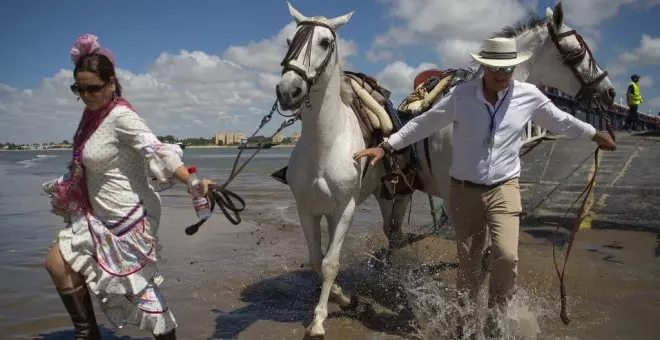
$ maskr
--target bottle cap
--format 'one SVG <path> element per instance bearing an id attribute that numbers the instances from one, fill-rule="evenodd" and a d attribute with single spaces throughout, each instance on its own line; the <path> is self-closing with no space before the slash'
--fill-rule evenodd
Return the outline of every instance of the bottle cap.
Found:
<path id="1" fill-rule="evenodd" d="M 192 173 L 196 173 L 196 166 L 189 166 L 188 168 L 188 172 L 192 174 Z"/>

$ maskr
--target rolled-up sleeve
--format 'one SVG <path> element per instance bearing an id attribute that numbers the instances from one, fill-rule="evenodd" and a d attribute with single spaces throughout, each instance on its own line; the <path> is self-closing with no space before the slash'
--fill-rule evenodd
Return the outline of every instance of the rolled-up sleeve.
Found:
<path id="1" fill-rule="evenodd" d="M 161 143 L 146 124 L 143 119 L 130 109 L 127 108 L 120 111 L 116 120 L 116 131 L 119 141 L 128 145 L 140 153 L 146 158 L 149 169 L 161 182 L 165 182 L 170 179 L 177 169 L 184 164 L 179 155 L 173 148 L 169 148 L 165 144 Z"/>
<path id="2" fill-rule="evenodd" d="M 591 125 L 583 121 L 560 109 L 546 97 L 537 108 L 534 113 L 532 119 L 537 124 L 554 133 L 563 134 L 571 138 L 592 139 L 596 132 L 596 129 Z"/>
<path id="3" fill-rule="evenodd" d="M 454 89 L 453 89 L 427 111 L 411 120 L 407 123 L 397 132 L 389 137 L 388 142 L 394 150 L 399 150 L 427 137 L 453 122 L 455 118 L 455 108 Z"/>

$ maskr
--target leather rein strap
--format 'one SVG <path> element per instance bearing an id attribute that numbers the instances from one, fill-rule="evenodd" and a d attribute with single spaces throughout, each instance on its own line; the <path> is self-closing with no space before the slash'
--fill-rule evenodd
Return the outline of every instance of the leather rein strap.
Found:
<path id="1" fill-rule="evenodd" d="M 559 223 L 555 231 L 555 236 L 553 239 L 553 261 L 560 283 L 560 298 L 561 306 L 560 317 L 563 323 L 567 326 L 570 322 L 567 312 L 567 303 L 565 283 L 564 279 L 566 266 L 574 241 L 580 225 L 584 217 L 586 202 L 594 187 L 599 165 L 599 157 L 600 147 L 597 147 L 594 153 L 594 171 L 592 176 L 584 190 L 577 199 L 573 202 L 564 215 L 564 220 L 568 214 L 568 213 L 583 195 L 584 197 L 569 237 L 567 248 L 562 269 L 560 272 L 556 257 L 556 248 L 557 236 L 560 226 Z M 607 129 L 613 140 L 616 140 L 612 127 L 610 119 L 601 112 L 601 114 L 606 121 Z"/>
<path id="2" fill-rule="evenodd" d="M 214 211 L 216 204 L 221 210 L 225 216 L 232 224 L 236 225 L 240 224 L 241 220 L 239 213 L 245 209 L 245 201 L 240 196 L 233 192 L 224 188 L 223 186 L 209 185 L 208 192 L 206 197 L 210 205 L 211 212 Z M 208 219 L 203 219 L 185 229 L 185 233 L 188 235 L 194 235 L 199 229 Z M 232 198 L 238 201 L 239 205 L 234 204 Z M 233 216 L 229 214 L 230 212 L 234 215 Z"/>
<path id="3" fill-rule="evenodd" d="M 590 102 L 596 104 L 597 110 L 606 122 L 606 127 L 613 140 L 616 140 L 611 120 L 607 115 L 605 110 L 602 104 L 593 98 L 594 87 L 606 78 L 608 74 L 606 70 L 592 80 L 588 82 L 582 77 L 578 71 L 577 67 L 584 59 L 588 54 L 591 60 L 589 65 L 592 73 L 596 72 L 597 68 L 595 60 L 588 46 L 582 37 L 574 30 L 570 30 L 556 35 L 550 21 L 547 24 L 549 35 L 562 57 L 563 62 L 574 74 L 583 87 L 575 98 L 582 101 L 588 98 L 591 98 Z M 560 317 L 565 326 L 571 322 L 567 312 L 567 303 L 565 283 L 564 279 L 566 266 L 574 241 L 585 211 L 586 202 L 592 191 L 594 186 L 599 164 L 599 153 L 600 149 L 598 146 L 594 153 L 594 172 L 584 190 L 580 195 L 571 205 L 564 216 L 564 220 L 569 212 L 582 196 L 584 197 L 577 215 L 568 240 L 568 244 L 561 272 L 556 257 L 556 245 L 557 235 L 559 231 L 560 225 L 557 226 L 553 240 L 553 259 L 557 275 L 560 282 L 560 296 L 561 306 Z M 579 43 L 579 48 L 574 51 L 567 51 L 563 50 L 560 44 L 560 40 L 573 35 L 575 36 Z"/>

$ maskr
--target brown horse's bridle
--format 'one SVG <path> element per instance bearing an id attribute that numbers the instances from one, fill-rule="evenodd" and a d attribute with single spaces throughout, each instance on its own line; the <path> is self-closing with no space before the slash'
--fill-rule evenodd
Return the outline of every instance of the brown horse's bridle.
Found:
<path id="1" fill-rule="evenodd" d="M 581 35 L 574 30 L 571 30 L 557 34 L 555 32 L 551 22 L 547 22 L 547 27 L 550 37 L 560 54 L 564 63 L 574 74 L 582 86 L 576 97 L 579 100 L 590 100 L 593 96 L 594 90 L 597 85 L 607 77 L 608 72 L 604 71 L 599 75 L 590 81 L 588 81 L 579 73 L 578 68 L 588 54 L 590 58 L 589 66 L 591 74 L 595 74 L 598 70 L 598 66 L 591 51 Z M 579 48 L 569 51 L 564 50 L 560 43 L 561 40 L 571 36 L 575 36 L 579 43 Z"/>
<path id="2" fill-rule="evenodd" d="M 549 35 L 561 55 L 563 63 L 571 70 L 580 82 L 582 86 L 575 98 L 581 103 L 595 104 L 596 109 L 606 122 L 606 127 L 613 140 L 615 140 L 615 136 L 610 119 L 607 114 L 604 106 L 601 101 L 594 97 L 595 87 L 608 76 L 608 72 L 604 71 L 599 75 L 590 81 L 585 80 L 578 71 L 578 66 L 583 62 L 588 53 L 590 58 L 589 66 L 591 74 L 595 74 L 598 69 L 597 64 L 590 49 L 582 37 L 574 30 L 570 30 L 556 35 L 550 21 L 547 24 Z M 566 310 L 566 292 L 564 280 L 565 269 L 574 240 L 585 211 L 586 200 L 593 189 L 598 168 L 598 159 L 599 147 L 594 151 L 594 172 L 588 184 L 582 193 L 569 208 L 566 213 L 571 210 L 574 204 L 584 195 L 584 199 L 581 205 L 570 235 L 563 266 L 561 273 L 557 262 L 555 252 L 557 236 L 553 240 L 553 259 L 557 275 L 560 281 L 560 292 L 561 306 L 560 317 L 563 323 L 567 325 L 571 323 Z M 571 51 L 565 51 L 560 44 L 560 40 L 573 35 L 575 36 L 579 43 L 579 47 Z M 560 230 L 558 225 L 555 234 Z"/>

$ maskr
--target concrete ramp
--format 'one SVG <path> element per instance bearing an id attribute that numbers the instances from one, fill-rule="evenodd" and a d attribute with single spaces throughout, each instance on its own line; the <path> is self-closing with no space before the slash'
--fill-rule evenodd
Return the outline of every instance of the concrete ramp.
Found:
<path id="1" fill-rule="evenodd" d="M 587 202 L 585 217 L 580 227 L 584 229 L 593 228 L 639 230 L 660 232 L 660 133 L 633 134 L 620 132 L 616 135 L 618 149 L 613 152 L 601 151 L 598 171 L 594 189 Z M 559 136 L 556 140 L 544 140 L 537 143 L 531 143 L 521 150 L 522 173 L 520 178 L 523 204 L 523 211 L 531 214 L 523 218 L 521 227 L 525 229 L 561 225 L 568 228 L 572 227 L 581 203 L 581 199 L 576 203 L 564 220 L 564 216 L 571 205 L 584 190 L 594 170 L 594 159 L 595 143 L 591 141 L 567 139 Z M 545 201 L 533 210 L 545 197 Z M 556 187 L 555 193 L 549 194 Z"/>

